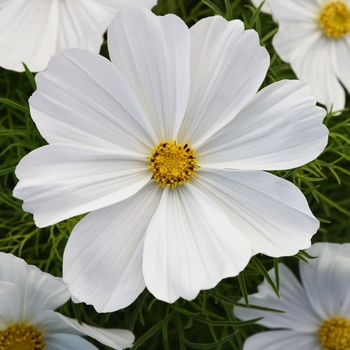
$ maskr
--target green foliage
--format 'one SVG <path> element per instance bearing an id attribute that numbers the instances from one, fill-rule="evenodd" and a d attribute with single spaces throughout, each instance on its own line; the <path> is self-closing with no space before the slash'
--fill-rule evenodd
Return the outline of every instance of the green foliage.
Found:
<path id="1" fill-rule="evenodd" d="M 128 328 L 135 332 L 136 340 L 133 349 L 215 349 L 219 350 L 232 349 L 241 349 L 246 336 L 262 328 L 254 324 L 258 319 L 244 322 L 236 320 L 232 312 L 232 308 L 239 305 L 254 308 L 265 309 L 249 305 L 247 295 L 256 291 L 258 283 L 265 277 L 277 296 L 279 287 L 278 261 L 282 261 L 296 271 L 298 260 L 306 261 L 311 258 L 307 253 L 301 251 L 296 256 L 277 260 L 261 255 L 253 257 L 245 270 L 236 277 L 223 280 L 217 287 L 209 291 L 202 291 L 194 301 L 179 300 L 171 305 L 158 301 L 146 289 L 130 307 L 115 313 L 99 314 L 90 306 L 68 303 L 60 308 L 61 312 L 89 324 L 104 327 Z M 1 210 L 0 233 L 0 250 L 24 258 L 28 263 L 37 265 L 41 269 L 56 276 L 61 276 L 62 260 L 63 251 L 70 233 L 80 218 L 74 218 L 41 230 L 35 226 L 31 215 L 24 212 L 21 207 L 22 203 L 11 195 L 16 182 L 15 167 L 24 155 L 45 144 L 30 117 L 28 99 L 36 87 L 33 74 L 27 70 L 22 74 L 0 69 L 0 202 Z M 333 113 L 326 116 L 325 123 L 329 129 L 329 142 L 327 147 L 318 159 L 300 168 L 275 172 L 276 175 L 283 177 L 297 185 L 305 195 L 313 212 L 321 222 L 319 233 L 314 236 L 314 241 L 348 242 L 350 238 L 350 198 L 349 194 L 350 180 L 350 117 L 348 100 L 347 108 L 339 115 Z M 190 26 L 202 18 L 213 15 L 220 15 L 228 20 L 235 19 L 243 20 L 247 29 L 255 29 L 259 33 L 261 44 L 265 46 L 270 53 L 271 63 L 267 76 L 262 87 L 283 79 L 296 79 L 294 74 L 287 63 L 283 62 L 276 54 L 271 44 L 272 37 L 277 30 L 277 26 L 270 17 L 252 6 L 249 1 L 231 0 L 161 0 L 153 11 L 158 14 L 176 13 Z M 276 282 L 272 281 L 267 272 L 271 268 L 275 268 Z M 99 344 L 95 343 L 101 349 L 110 349 Z M 269 310 L 274 313 L 282 310 Z M 103 46 L 102 53 L 106 52 Z"/>

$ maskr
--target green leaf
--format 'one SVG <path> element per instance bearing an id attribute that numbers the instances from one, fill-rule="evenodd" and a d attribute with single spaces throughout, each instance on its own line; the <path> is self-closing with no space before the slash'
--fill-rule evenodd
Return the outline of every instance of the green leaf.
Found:
<path id="1" fill-rule="evenodd" d="M 0 170 L 0 176 L 5 175 L 9 173 L 12 173 L 15 169 L 16 167 L 14 166 L 12 167 L 11 167 L 4 169 Z"/>
<path id="2" fill-rule="evenodd" d="M 325 202 L 331 206 L 336 209 L 340 212 L 341 212 L 347 216 L 350 217 L 350 211 L 342 207 L 328 198 L 318 191 L 316 191 L 316 194 Z"/>
<path id="3" fill-rule="evenodd" d="M 242 294 L 243 297 L 246 305 L 249 306 L 248 294 L 245 282 L 244 276 L 241 272 L 238 276 L 238 280 L 239 284 Z"/>
<path id="4" fill-rule="evenodd" d="M 274 269 L 276 280 L 276 286 L 278 291 L 280 286 L 279 270 L 279 266 L 278 264 L 279 260 L 278 258 L 274 258 Z"/>
<path id="5" fill-rule="evenodd" d="M 227 342 L 237 335 L 238 330 L 230 335 L 216 342 L 204 344 L 202 343 L 197 343 L 187 342 L 189 341 L 185 340 L 186 345 L 191 348 L 196 349 L 212 349 L 221 345 Z"/>
<path id="6" fill-rule="evenodd" d="M 2 201 L 11 207 L 17 210 L 18 210 L 22 211 L 22 207 L 19 203 L 8 196 L 1 192 L 0 193 L 0 200 Z"/>
<path id="7" fill-rule="evenodd" d="M 151 337 L 161 329 L 174 317 L 175 313 L 176 312 L 172 312 L 162 320 L 159 322 L 149 330 L 135 342 L 131 349 L 131 350 L 135 350 L 141 346 L 144 343 Z"/>
<path id="8" fill-rule="evenodd" d="M 230 2 L 229 0 L 224 0 L 226 9 L 226 14 L 225 18 L 229 21 L 233 19 L 233 14 Z"/>
<path id="9" fill-rule="evenodd" d="M 244 308 L 248 308 L 258 310 L 264 311 L 281 313 L 285 313 L 285 311 L 276 309 L 268 308 L 260 306 L 250 304 L 249 306 L 246 305 L 238 302 L 235 300 L 233 300 L 222 295 L 211 291 L 208 291 L 209 295 L 210 295 L 216 299 L 221 301 L 225 304 L 229 304 L 230 305 Z"/>
<path id="10" fill-rule="evenodd" d="M 209 0 L 201 0 L 202 2 L 203 3 L 212 9 L 214 13 L 223 17 L 224 19 L 225 17 L 225 16 L 223 12 L 218 8 L 218 6 L 213 3 Z"/>
<path id="11" fill-rule="evenodd" d="M 24 106 L 5 98 L 0 98 L 0 103 L 3 103 L 10 106 L 14 108 L 22 111 L 26 113 L 29 113 L 29 108 L 25 106 Z"/>
<path id="12" fill-rule="evenodd" d="M 185 309 L 181 307 L 177 306 L 173 304 L 168 305 L 175 311 L 178 311 L 176 312 L 181 313 L 188 317 L 200 315 L 200 313 L 198 312 L 192 312 Z"/>
<path id="13" fill-rule="evenodd" d="M 254 256 L 251 259 L 252 261 L 265 278 L 266 280 L 273 290 L 278 298 L 280 298 L 279 294 L 278 289 L 272 280 L 270 276 L 262 263 Z"/>
<path id="14" fill-rule="evenodd" d="M 247 7 L 251 10 L 253 15 L 252 16 L 248 24 L 248 28 L 246 29 L 252 29 L 255 23 L 258 19 L 261 9 L 264 3 L 265 2 L 261 3 L 259 7 L 257 8 L 254 7 L 249 5 L 245 6 Z"/>
<path id="15" fill-rule="evenodd" d="M 260 39 L 260 43 L 261 45 L 263 44 L 278 31 L 278 28 L 276 28 L 272 30 Z"/>
<path id="16" fill-rule="evenodd" d="M 22 63 L 22 64 L 25 70 L 25 72 L 34 91 L 35 89 L 36 91 L 36 85 L 34 77 L 32 72 L 28 69 L 27 65 L 23 62 Z"/>
<path id="17" fill-rule="evenodd" d="M 256 323 L 257 322 L 264 318 L 262 317 L 244 321 L 215 321 L 209 320 L 203 317 L 197 316 L 193 316 L 192 318 L 197 321 L 208 325 L 215 326 L 223 327 L 226 326 L 238 327 L 245 326 Z"/>

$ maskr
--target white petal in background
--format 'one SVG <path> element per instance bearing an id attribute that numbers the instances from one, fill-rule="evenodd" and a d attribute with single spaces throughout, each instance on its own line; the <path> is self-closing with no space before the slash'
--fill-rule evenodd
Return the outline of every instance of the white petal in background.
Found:
<path id="1" fill-rule="evenodd" d="M 301 249 L 308 248 L 311 244 L 311 236 L 316 233 L 320 223 L 313 215 L 302 192 L 292 183 L 271 174 L 261 171 L 245 171 L 213 170 L 201 168 L 192 182 L 224 211 L 234 227 L 249 239 L 253 255 L 260 253 L 275 257 L 294 255 Z"/>
<path id="2" fill-rule="evenodd" d="M 125 5 L 125 1 L 97 0 L 49 0 L 13 0 L 0 3 L 0 66 L 10 70 L 23 71 L 22 62 L 26 63 L 31 71 L 40 71 L 46 68 L 50 57 L 64 49 L 71 47 L 84 48 L 98 53 L 103 40 L 103 34 L 120 5 Z M 153 6 L 157 1 L 143 0 L 128 0 L 128 7 Z"/>
<path id="3" fill-rule="evenodd" d="M 244 31 L 244 24 L 238 20 L 228 22 L 221 17 L 215 16 L 201 20 L 190 29 L 191 37 L 191 86 L 190 95 L 185 117 L 179 135 L 178 140 L 183 143 L 190 142 L 191 146 L 196 147 L 203 143 L 210 136 L 234 118 L 238 111 L 254 96 L 265 77 L 269 64 L 269 55 L 265 48 L 261 47 L 259 43 L 259 38 L 256 32 L 251 30 Z"/>
<path id="4" fill-rule="evenodd" d="M 37 330 L 43 333 L 43 340 L 45 345 L 48 350 L 53 349 L 70 349 L 74 350 L 81 349 L 87 350 L 98 349 L 88 341 L 82 338 L 84 336 L 89 336 L 98 341 L 117 350 L 123 349 L 127 347 L 131 347 L 134 340 L 134 336 L 131 331 L 122 329 L 104 329 L 90 326 L 84 323 L 80 324 L 77 320 L 69 318 L 53 311 L 48 310 L 42 313 L 35 318 L 32 323 Z"/>
<path id="5" fill-rule="evenodd" d="M 263 89 L 253 97 L 232 121 L 209 139 L 200 147 L 195 152 L 201 155 L 199 159 L 201 167 L 226 168 L 252 170 L 274 170 L 294 168 L 302 165 L 316 158 L 324 149 L 328 140 L 328 130 L 322 123 L 326 113 L 324 109 L 316 106 L 316 102 L 309 86 L 299 81 L 289 81 L 285 80 L 274 83 Z"/>
<path id="6" fill-rule="evenodd" d="M 34 214 L 35 223 L 39 227 L 44 227 L 74 216 L 105 207 L 130 197 L 142 188 L 151 179 L 151 174 L 147 166 L 147 160 L 140 160 L 128 154 L 120 154 L 89 147 L 84 147 L 72 145 L 56 144 L 42 147 L 32 152 L 22 159 L 16 169 L 16 175 L 20 180 L 14 190 L 14 196 L 24 200 L 23 209 Z"/>
<path id="7" fill-rule="evenodd" d="M 194 299 L 201 289 L 211 289 L 223 278 L 237 275 L 246 265 L 251 257 L 251 253 L 248 240 L 232 226 L 222 210 L 218 206 L 191 184 L 185 184 L 173 190 L 168 187 L 164 189 L 161 201 L 157 210 L 148 227 L 145 240 L 143 266 L 144 276 L 147 288 L 156 298 L 170 303 L 181 297 L 190 300 Z"/>
<path id="8" fill-rule="evenodd" d="M 303 288 L 300 283 L 288 267 L 280 263 L 279 265 L 280 289 L 279 287 L 280 300 L 265 279 L 262 284 L 258 286 L 258 293 L 250 295 L 248 297 L 250 305 L 274 309 L 283 311 L 286 313 L 281 313 L 257 310 L 253 308 L 234 307 L 234 313 L 236 317 L 242 320 L 247 320 L 261 317 L 265 317 L 257 323 L 269 328 L 283 328 L 292 329 L 297 331 L 315 333 L 322 321 L 318 316 L 311 306 L 308 298 Z M 275 280 L 274 269 L 270 269 L 269 274 L 274 282 Z M 244 304 L 244 300 L 242 298 L 239 303 Z"/>
<path id="9" fill-rule="evenodd" d="M 247 339 L 244 345 L 243 350 L 255 350 L 259 349 L 268 350 L 294 350 L 298 349 L 307 350 L 322 350 L 322 349 L 318 342 L 315 334 L 292 331 L 267 331 L 252 336 Z"/>
<path id="10" fill-rule="evenodd" d="M 81 144 L 114 150 L 125 149 L 148 156 L 157 139 L 135 95 L 121 74 L 111 62 L 102 57 L 84 50 L 70 49 L 52 58 L 46 71 L 37 75 L 36 80 L 38 89 L 29 100 L 31 114 L 41 134 L 48 143 L 60 143 Z"/>
<path id="11" fill-rule="evenodd" d="M 22 318 L 30 319 L 44 310 L 50 309 L 52 310 L 57 308 L 66 302 L 70 297 L 66 284 L 60 279 L 41 271 L 35 266 L 26 264 L 24 260 L 18 258 L 10 254 L 0 253 L 0 281 L 13 283 L 18 289 L 20 298 L 17 303 L 20 310 L 19 317 Z"/>
<path id="12" fill-rule="evenodd" d="M 348 35 L 343 38 L 335 42 L 332 47 L 333 51 L 332 61 L 333 65 L 333 69 L 334 69 L 338 78 L 349 93 L 350 93 L 350 65 L 346 63 L 350 62 L 350 36 Z"/>
<path id="13" fill-rule="evenodd" d="M 281 58 L 285 61 L 290 63 L 293 70 L 299 79 L 310 85 L 317 101 L 325 105 L 329 111 L 331 110 L 336 111 L 344 108 L 345 102 L 345 93 L 340 83 L 337 78 L 335 66 L 337 58 L 339 54 L 336 49 L 337 44 L 337 40 L 333 40 L 325 36 L 319 26 L 317 17 L 322 8 L 322 1 L 286 0 L 282 2 L 278 0 L 268 0 L 274 17 L 279 24 L 279 29 L 273 39 L 273 46 Z M 345 59 L 342 55 L 340 59 Z"/>
<path id="14" fill-rule="evenodd" d="M 108 47 L 111 59 L 123 75 L 136 95 L 158 138 L 158 143 L 164 139 L 171 140 L 176 137 L 186 109 L 190 84 L 190 36 L 186 24 L 178 17 L 171 14 L 163 17 L 155 15 L 151 12 L 144 9 L 136 11 L 121 10 L 117 13 L 108 30 Z"/>
<path id="15" fill-rule="evenodd" d="M 148 225 L 158 206 L 162 190 L 152 181 L 132 197 L 119 203 L 89 214 L 78 223 L 71 234 L 65 249 L 63 261 L 63 280 L 68 283 L 71 294 L 78 300 L 93 305 L 98 312 L 112 312 L 125 307 L 132 303 L 144 289 L 145 285 L 142 270 L 142 265 L 144 238 Z"/>
<path id="16" fill-rule="evenodd" d="M 350 271 L 349 267 L 350 263 L 350 244 L 317 243 L 307 250 L 307 253 L 313 256 L 320 256 L 316 259 L 309 259 L 309 264 L 300 262 L 300 273 L 303 284 L 310 303 L 319 316 L 323 319 L 327 319 L 332 317 L 340 315 L 350 319 Z"/>
<path id="17" fill-rule="evenodd" d="M 83 323 L 81 325 L 76 319 L 69 318 L 59 314 L 62 320 L 75 329 L 86 335 L 91 337 L 106 345 L 118 350 L 131 347 L 135 337 L 131 331 L 123 329 L 109 329 L 93 327 Z"/>
<path id="18" fill-rule="evenodd" d="M 293 57 L 290 60 L 291 66 L 298 78 L 310 85 L 317 101 L 325 105 L 328 111 L 337 111 L 343 109 L 345 105 L 345 92 L 336 75 L 336 72 L 333 67 L 334 54 L 339 54 L 335 52 L 335 42 L 324 36 L 322 36 L 317 40 L 308 42 L 300 47 Z M 275 50 L 278 52 L 277 45 Z"/>
<path id="19" fill-rule="evenodd" d="M 56 46 L 59 24 L 60 5 L 58 0 L 47 1 L 39 0 L 12 0 L 0 11 L 0 66 L 4 68 L 19 71 L 24 71 L 22 62 L 26 63 L 31 71 L 37 71 L 45 69 L 49 60 L 50 56 L 56 52 Z"/>

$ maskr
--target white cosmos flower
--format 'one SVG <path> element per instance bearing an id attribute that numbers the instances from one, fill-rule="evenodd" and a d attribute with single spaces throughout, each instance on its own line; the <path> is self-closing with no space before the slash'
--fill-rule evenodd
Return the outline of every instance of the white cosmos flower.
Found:
<path id="1" fill-rule="evenodd" d="M 297 77 L 310 85 L 317 100 L 328 108 L 337 111 L 345 107 L 345 94 L 343 86 L 350 93 L 350 0 L 268 0 L 274 18 L 279 24 L 279 29 L 273 39 L 273 45 L 278 54 L 284 61 L 289 62 Z"/>
<path id="2" fill-rule="evenodd" d="M 237 20 L 229 22 L 218 16 L 201 20 L 189 30 L 181 19 L 173 15 L 159 17 L 146 10 L 119 10 L 108 31 L 108 46 L 112 63 L 105 58 L 83 50 L 67 50 L 51 59 L 47 72 L 36 75 L 38 89 L 30 99 L 31 114 L 40 132 L 49 144 L 32 152 L 21 161 L 15 172 L 20 180 L 14 191 L 15 196 L 24 200 L 24 210 L 34 213 L 36 225 L 43 227 L 82 213 L 91 212 L 76 225 L 69 239 L 64 253 L 63 274 L 72 294 L 79 300 L 93 304 L 98 311 L 111 311 L 127 306 L 147 287 L 159 299 L 172 302 L 179 298 L 194 299 L 201 289 L 213 288 L 222 278 L 237 275 L 246 265 L 252 255 L 260 252 L 273 256 L 291 255 L 310 245 L 310 239 L 320 225 L 313 216 L 302 193 L 291 183 L 261 170 L 293 168 L 311 161 L 323 150 L 327 142 L 327 129 L 322 123 L 326 111 L 316 106 L 310 88 L 298 81 L 281 81 L 256 93 L 263 80 L 269 65 L 268 52 L 260 46 L 257 33 L 251 30 L 245 31 L 243 23 Z"/>
<path id="3" fill-rule="evenodd" d="M 122 7 L 135 7 L 146 6 L 150 8 L 156 4 L 157 0 L 0 0 L 0 66 L 7 69 L 18 71 L 24 71 L 22 61 L 26 64 L 30 70 L 36 72 L 46 69 L 49 60 L 52 55 L 66 48 L 83 48 L 98 53 L 103 40 L 103 35 L 118 9 Z"/>
<path id="4" fill-rule="evenodd" d="M 286 311 L 284 313 L 264 312 L 252 309 L 236 308 L 234 310 L 236 316 L 241 319 L 250 319 L 264 316 L 258 323 L 269 328 L 278 328 L 278 330 L 263 332 L 248 338 L 244 345 L 244 350 L 293 350 L 297 349 L 308 350 L 325 350 L 329 349 L 344 350 L 350 349 L 350 244 L 316 243 L 306 251 L 313 256 L 320 256 L 316 259 L 310 259 L 308 263 L 300 262 L 299 267 L 301 283 L 284 264 L 279 264 L 280 288 L 280 299 L 279 300 L 265 280 L 258 288 L 260 292 L 249 296 L 249 304 Z M 274 273 L 272 269 L 269 273 L 274 280 Z"/>
<path id="5" fill-rule="evenodd" d="M 261 12 L 269 14 L 271 14 L 271 10 L 269 4 L 268 5 L 268 0 L 266 0 L 264 4 L 261 9 Z M 251 1 L 255 7 L 259 7 L 260 5 L 263 1 L 264 0 L 251 0 Z"/>
<path id="6" fill-rule="evenodd" d="M 69 300 L 70 296 L 67 286 L 62 279 L 40 271 L 37 267 L 29 265 L 23 260 L 12 255 L 0 252 L 0 349 L 53 350 L 93 350 L 97 348 L 81 336 L 87 335 L 115 349 L 123 349 L 127 347 L 131 347 L 135 337 L 129 330 L 115 329 L 105 329 L 93 327 L 84 324 L 80 324 L 75 320 L 64 316 L 54 310 Z M 32 335 L 28 340 L 28 331 Z"/>

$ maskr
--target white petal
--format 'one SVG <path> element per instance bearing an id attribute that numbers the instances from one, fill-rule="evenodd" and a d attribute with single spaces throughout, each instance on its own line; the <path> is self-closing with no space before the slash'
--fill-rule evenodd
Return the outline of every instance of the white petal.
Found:
<path id="1" fill-rule="evenodd" d="M 257 323 L 269 328 L 286 328 L 296 330 L 302 332 L 316 332 L 321 321 L 311 306 L 304 290 L 300 283 L 291 271 L 283 264 L 279 264 L 280 289 L 279 287 L 280 300 L 276 295 L 266 280 L 258 287 L 259 292 L 249 296 L 249 304 L 262 307 L 285 311 L 285 313 L 281 313 L 257 310 L 252 308 L 246 308 L 234 307 L 234 313 L 239 319 L 246 320 L 261 317 L 265 317 Z M 270 269 L 269 274 L 274 281 L 276 281 L 275 276 L 274 269 Z M 243 298 L 239 302 L 244 304 Z"/>
<path id="2" fill-rule="evenodd" d="M 267 0 L 274 17 L 278 20 L 279 26 L 283 28 L 287 28 L 291 29 L 293 25 L 296 32 L 297 31 L 306 26 L 315 28 L 317 26 L 318 28 L 318 22 L 317 15 L 321 8 L 320 2 L 325 2 L 322 0 L 285 0 L 282 2 L 278 0 Z"/>
<path id="3" fill-rule="evenodd" d="M 350 244 L 316 243 L 306 251 L 313 256 L 318 256 L 318 259 L 309 259 L 309 264 L 304 263 L 300 263 L 300 275 L 309 300 L 315 311 L 323 319 L 327 319 L 336 316 L 343 316 L 350 319 L 350 296 L 349 292 L 350 288 Z"/>
<path id="4" fill-rule="evenodd" d="M 102 208 L 123 200 L 131 196 L 141 189 L 151 178 L 151 173 L 147 166 L 147 161 L 137 159 L 129 154 L 120 154 L 85 146 L 56 144 L 42 147 L 32 152 L 21 160 L 16 169 L 16 175 L 20 180 L 14 191 L 14 196 L 24 200 L 23 209 L 34 214 L 34 218 L 37 226 L 42 227 L 53 224 L 76 215 Z"/>
<path id="5" fill-rule="evenodd" d="M 65 303 L 70 297 L 67 286 L 62 280 L 62 279 L 43 272 L 36 267 L 28 264 L 23 260 L 12 255 L 0 252 L 0 281 L 4 281 L 12 283 L 17 286 L 19 291 L 21 300 L 20 309 L 20 318 L 25 320 L 33 318 L 44 310 L 55 309 Z"/>
<path id="6" fill-rule="evenodd" d="M 156 138 L 152 129 L 144 114 L 140 105 L 130 87 L 116 67 L 107 59 L 84 50 L 70 49 L 51 58 L 47 71 L 36 75 L 37 90 L 30 99 L 31 114 L 42 136 L 50 143 L 60 143 L 81 144 L 114 150 L 125 149 L 142 154 L 148 155 L 155 142 Z"/>
<path id="7" fill-rule="evenodd" d="M 103 34 L 119 7 L 133 7 L 146 6 L 150 8 L 155 4 L 156 0 L 92 0 L 88 1 L 84 0 L 67 1 L 57 0 L 13 0 L 0 2 L 0 30 L 1 34 L 0 41 L 0 65 L 5 68 L 20 71 L 24 70 L 21 61 L 25 62 L 31 71 L 40 71 L 45 69 L 51 56 L 66 48 L 84 48 L 93 52 L 98 53 L 103 40 Z"/>
<path id="8" fill-rule="evenodd" d="M 259 92 L 239 113 L 231 122 L 214 135 L 195 151 L 200 155 L 200 165 L 208 167 L 260 170 L 274 170 L 298 167 L 316 158 L 326 146 L 328 138 L 328 130 L 322 123 L 326 113 L 324 109 L 316 106 L 316 102 L 309 87 L 299 81 L 280 81 L 270 85 Z"/>
<path id="9" fill-rule="evenodd" d="M 76 299 L 93 305 L 98 312 L 111 312 L 125 307 L 132 303 L 142 291 L 145 285 L 142 273 L 142 261 L 144 237 L 147 227 L 160 201 L 161 191 L 152 180 L 134 196 L 126 200 L 114 205 L 89 214 L 77 224 L 69 238 L 64 254 L 63 263 L 63 280 L 68 283 L 71 293 Z"/>
<path id="10" fill-rule="evenodd" d="M 0 66 L 10 70 L 22 71 L 24 70 L 22 62 L 26 63 L 31 71 L 37 71 L 45 69 L 49 60 L 50 56 L 56 52 L 56 48 L 59 23 L 60 1 L 54 0 L 47 1 L 39 0 L 12 0 L 9 4 L 2 9 L 0 13 Z"/>
<path id="11" fill-rule="evenodd" d="M 350 60 L 350 39 L 348 36 L 343 40 L 341 39 L 337 40 L 333 47 L 334 48 L 333 53 L 333 67 L 336 73 L 338 78 L 346 88 L 349 93 L 350 91 L 350 68 L 349 64 L 347 64 Z"/>
<path id="12" fill-rule="evenodd" d="M 134 11 L 122 10 L 117 13 L 108 30 L 108 46 L 111 60 L 119 69 L 133 90 L 156 133 L 159 142 L 165 139 L 170 140 L 175 138 L 184 115 L 188 99 L 190 75 L 189 71 L 190 63 L 190 38 L 187 26 L 180 18 L 171 14 L 163 17 L 156 16 L 151 12 L 144 9 Z"/>
<path id="13" fill-rule="evenodd" d="M 101 343 L 118 350 L 128 348 L 132 346 L 135 337 L 131 331 L 123 329 L 108 329 L 93 327 L 83 323 L 81 324 L 77 321 L 75 319 L 69 318 L 59 314 L 62 320 L 64 320 L 67 324 L 83 333 L 84 334 L 95 339 Z"/>
<path id="14" fill-rule="evenodd" d="M 238 20 L 228 22 L 220 16 L 202 19 L 190 29 L 191 35 L 191 86 L 190 95 L 185 117 L 179 135 L 179 141 L 184 142 L 191 142 L 191 146 L 197 147 L 209 137 L 232 119 L 237 113 L 250 99 L 256 93 L 264 78 L 269 65 L 269 55 L 265 48 L 261 47 L 259 43 L 259 38 L 256 32 L 251 30 L 244 31 L 244 24 Z"/>
<path id="15" fill-rule="evenodd" d="M 260 171 L 203 170 L 197 172 L 198 176 L 193 179 L 193 183 L 222 209 L 236 229 L 241 232 L 249 239 L 252 249 L 252 255 L 260 253 L 276 257 L 296 254 L 301 249 L 308 248 L 311 244 L 310 239 L 316 232 L 319 226 L 319 222 L 312 214 L 304 196 L 294 184 L 271 174 Z"/>
<path id="16" fill-rule="evenodd" d="M 294 350 L 298 349 L 307 350 L 323 350 L 319 344 L 315 333 L 309 333 L 290 331 L 269 331 L 256 334 L 248 338 L 244 344 L 243 350 L 255 350 L 259 349 L 264 350 Z"/>
<path id="17" fill-rule="evenodd" d="M 90 350 L 98 350 L 98 348 L 80 336 L 75 335 L 71 334 L 61 333 L 63 334 L 55 333 L 57 334 L 52 334 L 44 338 L 45 350 L 75 350 L 79 349 Z"/>
<path id="18" fill-rule="evenodd" d="M 290 63 L 298 78 L 310 85 L 315 96 L 318 101 L 326 106 L 329 111 L 331 110 L 336 111 L 343 109 L 345 105 L 345 93 L 343 88 L 337 78 L 332 63 L 332 53 L 334 50 L 334 43 L 325 37 L 321 37 L 320 39 L 307 45 L 303 45 L 299 50 L 297 55 L 291 59 Z"/>
<path id="19" fill-rule="evenodd" d="M 13 2 L 13 0 L 0 0 L 0 10 L 6 6 L 11 2 Z"/>
<path id="20" fill-rule="evenodd" d="M 145 240 L 143 268 L 146 285 L 152 294 L 158 299 L 169 302 L 173 302 L 180 297 L 190 300 L 194 299 L 201 289 L 211 289 L 223 278 L 237 275 L 247 264 L 251 255 L 249 244 L 245 237 L 236 231 L 220 208 L 196 188 L 190 184 L 185 184 L 173 189 L 165 188 L 158 208 L 148 227 Z"/>
<path id="21" fill-rule="evenodd" d="M 49 337 L 54 334 L 72 334 L 81 336 L 84 334 L 64 321 L 59 313 L 51 310 L 44 310 L 43 312 L 39 313 L 31 320 L 31 324 L 39 331 L 43 333 L 44 337 L 44 341 L 45 343 L 45 338 Z"/>
<path id="22" fill-rule="evenodd" d="M 279 23 L 279 30 L 273 38 L 273 46 L 282 59 L 290 63 L 292 68 L 299 79 L 310 85 L 317 101 L 325 105 L 329 111 L 332 107 L 333 112 L 344 108 L 345 102 L 345 93 L 336 76 L 333 66 L 332 58 L 334 49 L 335 41 L 330 39 L 324 35 L 318 24 L 318 14 L 322 9 L 320 1 L 288 0 L 284 1 L 274 0 L 269 0 L 269 2 L 273 15 Z"/>
<path id="23" fill-rule="evenodd" d="M 6 329 L 10 325 L 17 323 L 20 318 L 21 308 L 21 297 L 19 289 L 16 285 L 10 282 L 0 281 L 0 331 Z"/>

